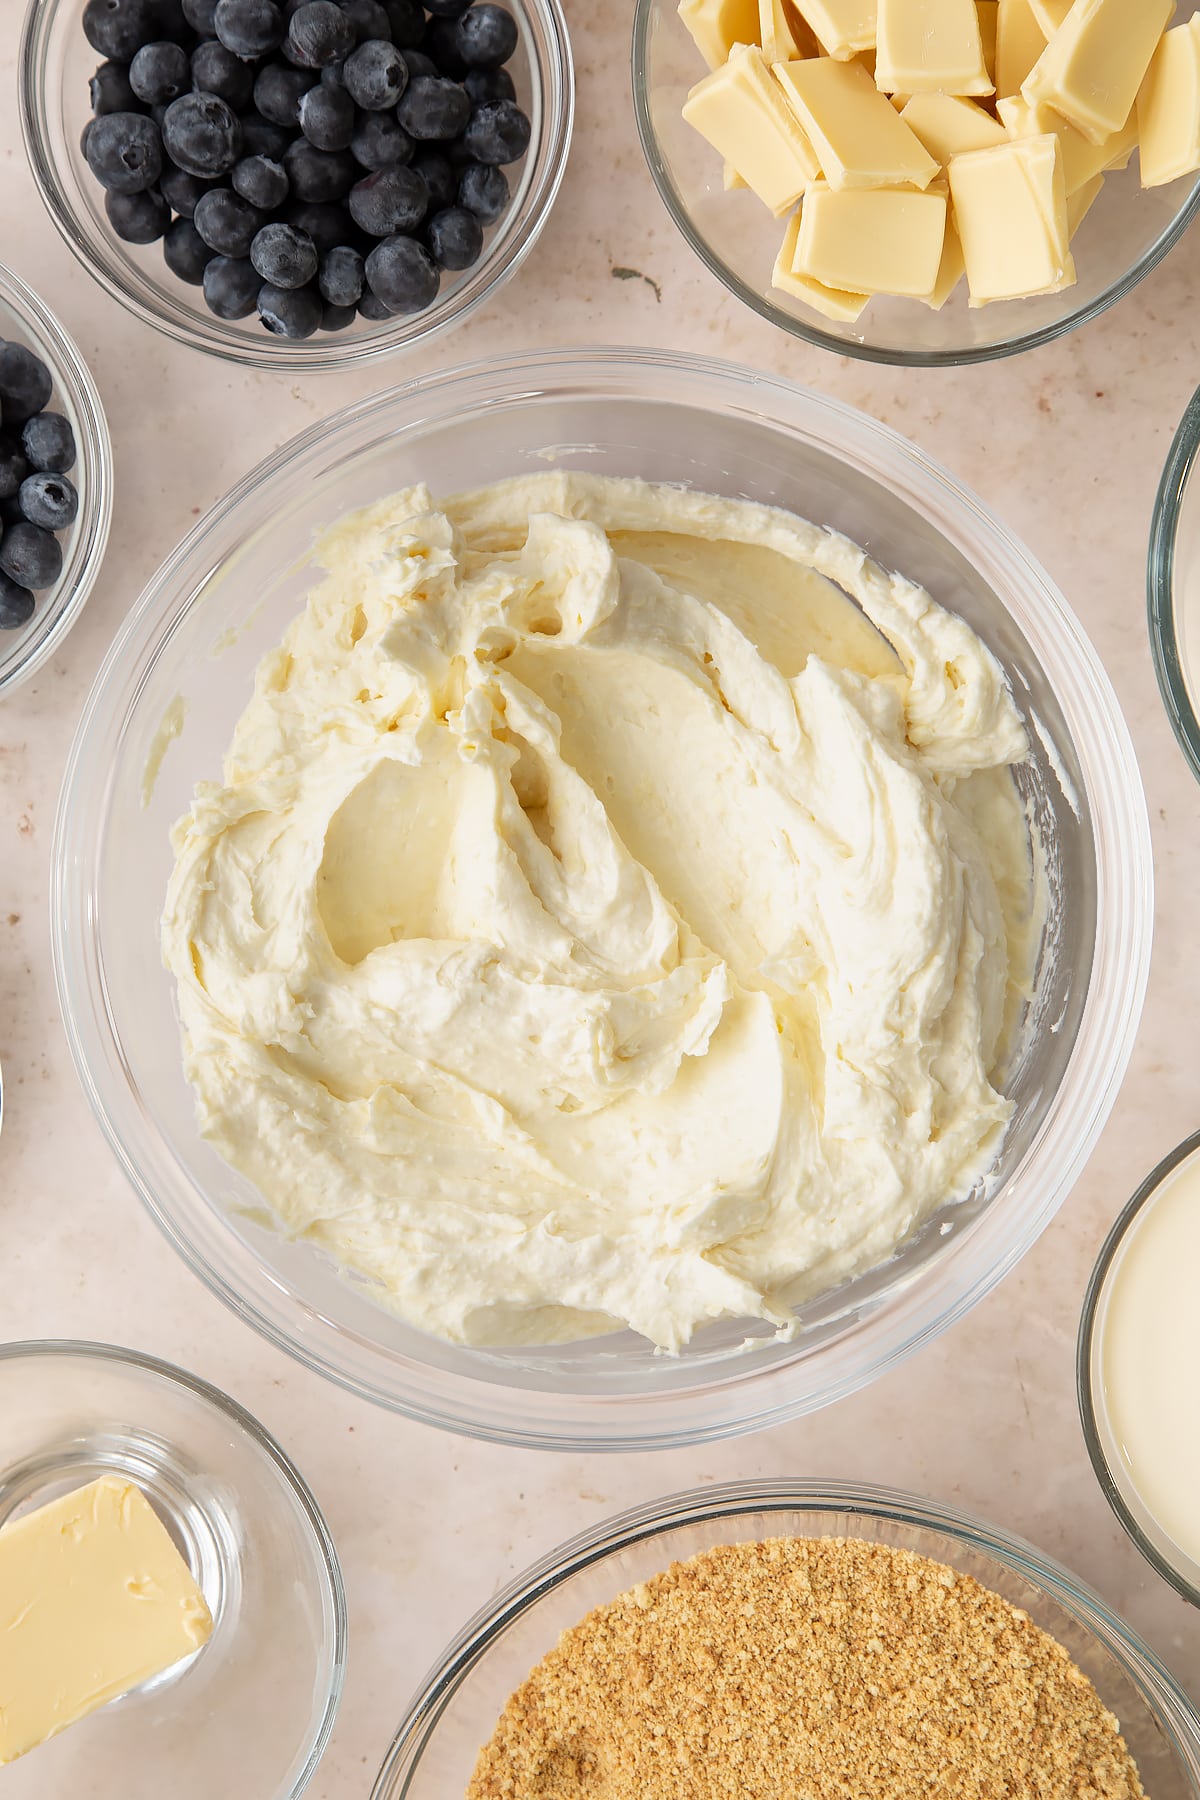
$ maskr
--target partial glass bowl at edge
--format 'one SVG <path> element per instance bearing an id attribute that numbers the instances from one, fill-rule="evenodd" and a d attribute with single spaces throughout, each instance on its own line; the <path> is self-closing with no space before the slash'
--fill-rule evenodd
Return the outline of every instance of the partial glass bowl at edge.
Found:
<path id="1" fill-rule="evenodd" d="M 632 71 L 634 102 L 644 155 L 661 197 L 677 228 L 708 269 L 743 303 L 786 332 L 833 351 L 871 361 L 912 366 L 951 365 L 998 358 L 1047 343 L 1094 318 L 1130 292 L 1172 248 L 1200 209 L 1200 179 L 1184 179 L 1153 190 L 1141 190 L 1136 155 L 1127 170 L 1111 174 L 1074 240 L 1078 283 L 1060 293 L 969 308 L 963 287 L 937 312 L 916 301 L 875 297 L 857 321 L 834 322 L 770 285 L 783 228 L 748 191 L 724 191 L 721 158 L 681 116 L 688 90 L 706 74 L 705 64 L 671 0 L 637 0 L 633 26 Z M 1200 0 L 1182 0 L 1174 24 L 1193 14 Z"/>
<path id="2" fill-rule="evenodd" d="M 781 1537 L 852 1537 L 909 1551 L 948 1564 L 1006 1598 L 1062 1644 L 1117 1718 L 1147 1791 L 1156 1800 L 1200 1800 L 1200 1716 L 1149 1647 L 1068 1571 L 1023 1541 L 958 1511 L 894 1491 L 866 1486 L 754 1481 L 693 1491 L 630 1511 L 572 1540 L 526 1572 L 485 1606 L 451 1644 L 408 1709 L 372 1793 L 372 1800 L 437 1800 L 465 1792 L 480 1747 L 488 1740 L 509 1696 L 564 1632 L 596 1607 L 681 1560 L 720 1545 Z"/>
<path id="3" fill-rule="evenodd" d="M 20 96 L 22 125 L 31 165 L 49 215 L 70 249 L 101 286 L 139 318 L 179 342 L 247 366 L 309 373 L 350 366 L 426 342 L 461 322 L 488 300 L 521 265 L 545 224 L 565 170 L 574 114 L 574 80 L 569 36 L 559 0 L 505 0 L 519 27 L 519 45 L 509 66 L 534 130 L 524 161 L 507 170 L 514 192 L 506 214 L 487 233 L 483 255 L 473 269 L 444 277 L 440 296 L 424 312 L 371 324 L 361 319 L 342 333 L 321 332 L 298 342 L 271 336 L 255 317 L 224 322 L 207 310 L 199 289 L 180 282 L 166 268 L 159 242 L 142 248 L 119 241 L 106 220 L 103 192 L 89 172 L 78 141 L 90 115 L 88 80 L 99 59 L 80 28 L 80 0 L 29 0 L 20 53 Z"/>
<path id="4" fill-rule="evenodd" d="M 129 1177 L 172 1242 L 214 1291 L 273 1340 L 352 1390 L 409 1416 L 481 1437 L 535 1446 L 616 1450 L 714 1439 L 810 1411 L 862 1386 L 959 1318 L 1017 1264 L 1068 1194 L 1108 1113 L 1129 1056 L 1143 998 L 1151 934 L 1152 882 L 1148 821 L 1132 746 L 1106 675 L 1072 614 L 1044 574 L 976 499 L 916 448 L 870 418 L 823 396 L 735 366 L 664 352 L 594 349 L 496 360 L 409 383 L 320 423 L 247 476 L 194 530 L 156 575 L 114 643 L 89 700 L 69 762 L 56 832 L 53 907 L 57 980 L 74 1058 L 93 1106 Z M 188 809 L 196 780 L 213 777 L 251 690 L 254 667 L 305 603 L 314 531 L 351 509 L 420 480 L 442 494 L 550 465 L 657 480 L 775 503 L 843 532 L 963 616 L 999 656 L 1030 729 L 1031 753 L 1018 778 L 1045 851 L 1050 910 L 1034 995 L 1006 1074 L 1015 1112 L 992 1182 L 940 1211 L 886 1264 L 803 1308 L 799 1338 L 783 1345 L 735 1319 L 706 1327 L 680 1357 L 661 1356 L 631 1331 L 564 1346 L 489 1350 L 447 1344 L 407 1327 L 307 1244 L 287 1241 L 261 1223 L 261 1197 L 200 1138 L 182 1065 L 172 990 L 159 959 L 159 915 L 172 862 L 168 828 Z"/>
<path id="5" fill-rule="evenodd" d="M 28 678 L 56 651 L 78 618 L 99 573 L 108 539 L 113 499 L 113 463 L 110 439 L 100 398 L 89 370 L 63 326 L 31 289 L 10 270 L 0 264 L 0 337 L 22 342 L 46 363 L 55 384 L 49 409 L 63 413 L 73 426 L 78 456 L 70 477 L 80 495 L 76 522 L 59 536 L 63 549 L 63 571 L 53 589 L 37 596 L 37 609 L 25 627 L 0 632 L 0 700 Z"/>
<path id="6" fill-rule="evenodd" d="M 1200 479 L 1196 476 L 1200 449 L 1200 389 L 1188 405 L 1168 454 L 1155 505 L 1150 540 L 1147 579 L 1148 618 L 1152 652 L 1161 695 L 1179 745 L 1194 775 L 1200 780 Z"/>

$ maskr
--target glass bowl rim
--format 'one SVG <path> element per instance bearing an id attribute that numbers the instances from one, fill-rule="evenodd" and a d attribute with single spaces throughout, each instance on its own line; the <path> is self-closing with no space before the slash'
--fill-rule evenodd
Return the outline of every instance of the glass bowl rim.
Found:
<path id="1" fill-rule="evenodd" d="M 642 151 L 656 189 L 673 222 L 693 252 L 723 286 L 768 323 L 819 348 L 870 363 L 911 368 L 956 367 L 999 360 L 1047 344 L 1092 321 L 1130 293 L 1168 254 L 1200 211 L 1200 176 L 1196 179 L 1174 217 L 1157 238 L 1127 270 L 1099 294 L 1064 317 L 991 344 L 938 350 L 900 349 L 839 337 L 774 305 L 719 256 L 696 226 L 670 175 L 651 116 L 647 70 L 651 16 L 663 0 L 636 0 L 633 20 L 631 70 L 634 109 Z"/>
<path id="2" fill-rule="evenodd" d="M 40 627 L 36 621 L 20 660 L 0 677 L 0 700 L 28 679 L 56 651 L 77 620 L 99 576 L 107 547 L 113 509 L 114 465 L 111 439 L 101 398 L 93 376 L 69 333 L 39 295 L 8 266 L 0 263 L 0 297 L 17 314 L 34 339 L 36 352 L 47 361 L 56 384 L 68 397 L 82 431 L 76 454 L 85 472 L 80 513 L 72 527 L 63 568 L 68 573 L 77 535 L 84 551 L 65 603 L 55 612 L 58 585 L 39 604 L 48 617 Z"/>
<path id="3" fill-rule="evenodd" d="M 1200 780 L 1200 723 L 1184 677 L 1175 618 L 1175 585 L 1176 545 L 1186 494 L 1200 450 L 1200 388 L 1188 403 L 1169 450 L 1155 498 L 1147 559 L 1147 614 L 1151 648 L 1158 688 L 1177 741 L 1193 774 Z"/>
<path id="4" fill-rule="evenodd" d="M 446 1709 L 464 1679 L 485 1658 L 496 1639 L 545 1595 L 577 1574 L 617 1552 L 683 1526 L 705 1524 L 765 1512 L 842 1512 L 938 1533 L 988 1555 L 1047 1594 L 1110 1648 L 1172 1744 L 1188 1752 L 1200 1783 L 1200 1713 L 1149 1645 L 1089 1586 L 1027 1540 L 956 1506 L 879 1484 L 851 1481 L 764 1477 L 689 1489 L 628 1508 L 571 1537 L 520 1572 L 467 1621 L 423 1680 L 401 1720 L 371 1792 L 371 1800 L 402 1800 L 407 1788 L 397 1784 L 414 1773 Z"/>
<path id="5" fill-rule="evenodd" d="M 593 1451 L 663 1448 L 739 1435 L 816 1409 L 865 1385 L 954 1323 L 1013 1269 L 1063 1202 L 1093 1143 L 1127 1064 L 1145 989 L 1153 924 L 1149 822 L 1127 728 L 1099 659 L 1062 596 L 1024 548 L 974 495 L 909 440 L 860 411 L 813 389 L 731 363 L 653 348 L 556 348 L 494 357 L 411 379 L 318 421 L 264 460 L 210 509 L 160 567 L 128 614 L 95 680 L 67 761 L 53 839 L 53 944 L 58 996 L 76 1069 L 106 1138 L 143 1203 L 189 1266 L 226 1305 L 288 1353 L 357 1394 L 413 1419 L 485 1440 L 542 1449 Z M 993 1208 L 972 1228 L 932 1311 L 923 1282 L 911 1281 L 828 1347 L 841 1356 L 819 1385 L 796 1382 L 801 1350 L 745 1374 L 724 1367 L 713 1381 L 687 1389 L 594 1396 L 494 1385 L 457 1371 L 438 1386 L 424 1362 L 396 1355 L 390 1378 L 349 1368 L 337 1325 L 286 1289 L 250 1252 L 216 1266 L 189 1211 L 157 1194 L 114 1111 L 130 1086 L 77 891 L 95 866 L 94 832 L 81 788 L 100 777 L 91 744 L 93 732 L 115 730 L 136 704 L 147 672 L 198 595 L 179 599 L 182 573 L 213 561 L 206 537 L 243 512 L 261 512 L 264 490 L 314 454 L 344 464 L 355 431 L 386 414 L 396 435 L 446 419 L 463 390 L 480 405 L 481 383 L 503 400 L 525 399 L 547 390 L 596 400 L 615 395 L 748 416 L 768 430 L 828 431 L 833 454 L 936 512 L 935 502 L 953 502 L 955 516 L 926 521 L 941 535 L 966 534 L 995 579 L 1007 578 L 1009 611 L 1048 668 L 1083 761 L 1092 809 L 1098 891 L 1097 948 L 1072 1064 L 1028 1153 L 1040 1175 L 1017 1232 L 1006 1214 L 1002 1249 L 993 1242 L 1001 1221 Z M 1050 1174 L 1045 1140 L 1051 1132 L 1063 1140 Z"/>
<path id="6" fill-rule="evenodd" d="M 50 1361 L 80 1358 L 135 1370 L 181 1388 L 211 1407 L 256 1444 L 293 1492 L 319 1550 L 333 1622 L 333 1639 L 329 1682 L 320 1723 L 303 1766 L 294 1781 L 286 1800 L 296 1800 L 308 1788 L 330 1741 L 344 1689 L 348 1647 L 348 1604 L 338 1551 L 323 1512 L 299 1468 L 269 1430 L 235 1398 L 202 1377 L 170 1361 L 133 1348 L 88 1339 L 54 1338 L 17 1340 L 0 1344 L 0 1365 L 32 1359 Z"/>
<path id="7" fill-rule="evenodd" d="M 1200 1130 L 1195 1131 L 1164 1156 L 1149 1173 L 1119 1213 L 1107 1235 L 1089 1279 L 1077 1339 L 1076 1362 L 1076 1390 L 1083 1435 L 1096 1479 L 1115 1517 L 1142 1556 L 1171 1587 L 1193 1606 L 1200 1608 L 1200 1588 L 1189 1582 L 1143 1531 L 1113 1473 L 1101 1439 L 1092 1363 L 1098 1311 L 1109 1272 L 1128 1234 L 1157 1195 L 1166 1178 L 1200 1149 Z"/>
<path id="8" fill-rule="evenodd" d="M 239 336 L 226 322 L 201 312 L 188 319 L 158 304 L 135 273 L 127 279 L 114 273 L 106 258 L 93 254 L 90 229 L 79 220 L 58 173 L 52 143 L 52 124 L 45 91 L 45 41 L 59 11 L 72 0 L 28 0 L 18 54 L 19 110 L 26 153 L 41 201 L 63 241 L 87 274 L 128 312 L 173 342 L 241 367 L 285 374 L 319 374 L 356 367 L 426 346 L 468 319 L 518 272 L 539 238 L 553 208 L 567 168 L 575 115 L 574 60 L 562 0 L 512 0 L 517 7 L 536 17 L 549 54 L 542 66 L 544 93 L 543 141 L 532 148 L 546 160 L 541 180 L 529 188 L 497 252 L 489 245 L 475 272 L 425 313 L 396 316 L 384 329 L 367 334 L 321 333 L 299 343 L 261 333 L 261 340 Z"/>

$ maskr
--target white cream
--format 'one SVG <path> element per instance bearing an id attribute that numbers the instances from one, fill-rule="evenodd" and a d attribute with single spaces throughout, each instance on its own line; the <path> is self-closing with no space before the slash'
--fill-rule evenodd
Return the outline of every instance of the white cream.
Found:
<path id="1" fill-rule="evenodd" d="M 1107 1451 L 1120 1487 L 1135 1498 L 1135 1511 L 1148 1513 L 1151 1534 L 1173 1564 L 1190 1561 L 1190 1579 L 1200 1584 L 1200 1307 L 1197 1303 L 1197 1277 L 1200 1270 L 1200 1153 L 1195 1153 L 1172 1172 L 1138 1213 L 1114 1258 L 1097 1313 L 1097 1350 Z"/>
<path id="2" fill-rule="evenodd" d="M 321 1246 L 415 1325 L 460 1342 L 558 1341 L 627 1324 L 669 1350 L 716 1317 L 761 1318 L 790 1333 L 793 1304 L 885 1259 L 911 1228 L 988 1174 L 1011 1109 L 989 1079 L 1028 978 L 1031 946 L 1028 833 L 1010 772 L 1027 745 L 1000 668 L 969 627 L 847 541 L 778 510 L 635 482 L 544 472 L 436 504 L 418 487 L 340 521 L 318 547 L 329 575 L 260 670 L 218 783 L 203 783 L 180 826 L 162 931 L 203 1132 L 261 1191 L 285 1231 Z"/>

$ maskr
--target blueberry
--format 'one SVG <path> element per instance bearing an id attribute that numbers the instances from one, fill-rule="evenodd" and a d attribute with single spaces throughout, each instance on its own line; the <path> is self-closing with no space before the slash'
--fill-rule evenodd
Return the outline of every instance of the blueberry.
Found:
<path id="1" fill-rule="evenodd" d="M 421 222 L 428 208 L 429 190 L 422 176 L 412 167 L 394 166 L 366 176 L 351 188 L 348 199 L 349 211 L 355 223 L 364 231 L 375 237 L 384 238 L 395 232 L 410 230 Z"/>
<path id="2" fill-rule="evenodd" d="M 438 77 L 439 72 L 437 65 L 423 50 L 404 46 L 402 53 L 409 71 L 410 80 L 418 76 Z"/>
<path id="3" fill-rule="evenodd" d="M 345 242 L 354 232 L 354 227 L 342 205 L 327 203 L 292 202 L 285 210 L 285 221 L 311 238 L 319 253 L 323 255 L 336 246 Z"/>
<path id="4" fill-rule="evenodd" d="M 321 85 L 340 91 L 345 91 L 344 72 L 344 61 L 328 64 L 320 70 L 318 79 Z"/>
<path id="5" fill-rule="evenodd" d="M 358 167 L 348 151 L 321 151 L 301 137 L 290 145 L 284 156 L 284 165 L 294 197 L 302 201 L 327 202 L 342 199 L 358 177 Z"/>
<path id="6" fill-rule="evenodd" d="M 0 571 L 12 581 L 27 589 L 43 590 L 52 586 L 58 579 L 62 566 L 62 551 L 57 539 L 48 531 L 24 520 L 8 527 L 0 543 Z"/>
<path id="7" fill-rule="evenodd" d="M 303 96 L 300 103 L 300 125 L 305 138 L 318 149 L 329 151 L 345 150 L 349 147 L 354 133 L 356 118 L 355 104 L 349 93 L 343 89 L 317 84 Z"/>
<path id="8" fill-rule="evenodd" d="M 312 335 L 322 324 L 323 306 L 315 287 L 309 286 L 293 289 L 281 289 L 266 283 L 258 296 L 258 313 L 263 326 L 273 334 L 290 339 L 303 339 Z"/>
<path id="9" fill-rule="evenodd" d="M 512 15 L 502 7 L 485 1 L 474 5 L 458 19 L 455 29 L 455 43 L 459 55 L 468 68 L 494 68 L 506 62 L 514 53 L 518 40 L 518 30 Z"/>
<path id="10" fill-rule="evenodd" d="M 250 248 L 250 259 L 261 278 L 275 290 L 298 290 L 312 281 L 318 270 L 318 252 L 312 237 L 293 226 L 280 222 L 273 222 L 264 226 L 256 235 Z"/>
<path id="11" fill-rule="evenodd" d="M 353 23 L 332 0 L 309 0 L 292 15 L 288 25 L 284 48 L 288 59 L 302 67 L 318 69 L 345 58 L 356 45 L 356 32 Z"/>
<path id="12" fill-rule="evenodd" d="M 0 404 L 5 422 L 10 426 L 21 424 L 44 409 L 49 402 L 53 389 L 52 378 L 46 364 L 23 344 L 0 339 Z"/>
<path id="13" fill-rule="evenodd" d="M 394 313 L 405 314 L 423 310 L 436 298 L 440 279 L 438 269 L 426 249 L 413 238 L 397 233 L 382 240 L 370 253 L 366 260 L 366 277 L 372 291 Z"/>
<path id="14" fill-rule="evenodd" d="M 200 236 L 191 220 L 179 217 L 168 227 L 163 239 L 163 255 L 168 267 L 178 278 L 193 285 L 200 285 L 205 267 L 215 254 Z"/>
<path id="15" fill-rule="evenodd" d="M 28 462 L 16 436 L 7 433 L 0 437 L 0 500 L 7 500 L 17 494 L 21 484 L 30 471 Z"/>
<path id="16" fill-rule="evenodd" d="M 435 17 L 446 18 L 454 20 L 466 12 L 472 0 L 424 0 L 425 10 Z"/>
<path id="17" fill-rule="evenodd" d="M 262 277 L 248 259 L 217 255 L 205 266 L 202 283 L 205 302 L 215 316 L 228 321 L 244 318 L 255 311 L 262 286 Z"/>
<path id="18" fill-rule="evenodd" d="M 170 158 L 177 166 L 194 175 L 208 178 L 221 175 L 231 169 L 241 154 L 242 134 L 238 118 L 226 102 L 216 95 L 194 93 L 183 96 L 169 105 L 163 124 L 163 143 Z"/>
<path id="19" fill-rule="evenodd" d="M 175 42 L 190 50 L 193 42 L 193 35 L 183 8 L 182 0 L 153 0 L 158 24 L 157 39 Z"/>
<path id="20" fill-rule="evenodd" d="M 108 191 L 127 194 L 140 192 L 156 183 L 162 170 L 163 143 L 157 125 L 144 115 L 130 112 L 104 114 L 95 121 L 87 139 L 86 160 L 97 181 Z"/>
<path id="21" fill-rule="evenodd" d="M 130 83 L 128 68 L 123 64 L 107 60 L 99 65 L 90 80 L 89 89 L 92 111 L 97 116 L 111 113 L 139 110 L 139 102 Z"/>
<path id="22" fill-rule="evenodd" d="M 18 497 L 21 510 L 26 522 L 50 531 L 62 531 L 74 522 L 78 511 L 78 493 L 67 475 L 39 472 L 28 476 L 21 486 Z"/>
<path id="23" fill-rule="evenodd" d="M 364 292 L 356 308 L 359 316 L 373 322 L 383 321 L 392 317 L 392 309 L 367 287 Z"/>
<path id="24" fill-rule="evenodd" d="M 32 470 L 38 472 L 66 473 L 74 466 L 77 454 L 75 436 L 69 420 L 61 414 L 43 411 L 27 420 L 22 431 L 22 448 Z"/>
<path id="25" fill-rule="evenodd" d="M 192 84 L 191 65 L 187 52 L 178 44 L 163 41 L 145 45 L 138 50 L 129 67 L 129 83 L 139 100 L 151 105 L 166 104 L 188 91 Z"/>
<path id="26" fill-rule="evenodd" d="M 331 306 L 354 308 L 361 296 L 364 284 L 364 259 L 358 251 L 347 245 L 338 245 L 327 251 L 321 258 L 318 279 L 318 288 L 324 300 Z"/>
<path id="27" fill-rule="evenodd" d="M 460 175 L 458 191 L 458 204 L 474 213 L 484 225 L 493 223 L 500 217 L 509 201 L 509 184 L 502 168 L 473 161 L 466 164 Z"/>
<path id="28" fill-rule="evenodd" d="M 212 182 L 198 178 L 178 168 L 169 161 L 165 163 L 159 185 L 160 191 L 172 210 L 187 219 L 192 218 L 196 206 L 201 196 L 216 184 Z"/>
<path id="29" fill-rule="evenodd" d="M 477 261 L 483 248 L 483 230 L 481 222 L 473 212 L 458 206 L 449 206 L 435 213 L 429 219 L 426 230 L 428 247 L 436 263 L 443 269 L 457 271 L 466 269 Z"/>
<path id="30" fill-rule="evenodd" d="M 462 84 L 474 105 L 493 100 L 516 99 L 515 85 L 508 70 L 500 67 L 480 68 L 469 68 Z"/>
<path id="31" fill-rule="evenodd" d="M 87 0 L 82 19 L 83 31 L 89 43 L 103 56 L 118 62 L 129 63 L 139 48 L 159 37 L 157 14 L 152 0 Z"/>
<path id="32" fill-rule="evenodd" d="M 531 127 L 528 118 L 514 102 L 505 100 L 484 103 L 475 108 L 463 136 L 464 146 L 475 160 L 491 166 L 514 162 L 524 154 L 530 141 Z"/>
<path id="33" fill-rule="evenodd" d="M 96 121 L 94 117 L 87 120 L 81 131 L 79 141 L 80 150 L 86 161 L 87 146 L 91 130 Z"/>
<path id="34" fill-rule="evenodd" d="M 355 29 L 356 39 L 359 44 L 374 40 L 391 41 L 392 33 L 389 16 L 381 0 L 338 0 L 341 9 L 351 21 Z"/>
<path id="35" fill-rule="evenodd" d="M 339 331 L 345 329 L 356 321 L 358 314 L 357 306 L 336 306 L 326 302 L 322 307 L 321 329 L 327 331 Z"/>
<path id="36" fill-rule="evenodd" d="M 299 127 L 299 103 L 304 95 L 316 82 L 317 77 L 309 71 L 292 68 L 280 63 L 269 63 L 262 69 L 255 80 L 253 98 L 258 112 L 268 121 L 282 127 Z M 281 156 L 286 145 L 277 152 Z"/>
<path id="37" fill-rule="evenodd" d="M 216 36 L 224 46 L 239 57 L 255 59 L 264 57 L 283 42 L 285 28 L 282 13 L 273 0 L 218 0 L 214 15 Z"/>
<path id="38" fill-rule="evenodd" d="M 219 255 L 229 258 L 243 258 L 249 255 L 250 247 L 255 235 L 267 222 L 267 214 L 247 201 L 230 188 L 217 187 L 201 197 L 194 212 L 194 226 L 207 245 Z"/>
<path id="39" fill-rule="evenodd" d="M 358 46 L 347 58 L 344 65 L 345 86 L 355 104 L 367 111 L 385 111 L 398 103 L 408 84 L 410 72 L 401 54 L 390 42 L 370 40 Z"/>
<path id="40" fill-rule="evenodd" d="M 250 106 L 254 85 L 255 72 L 252 64 L 234 53 L 218 40 L 210 39 L 197 46 L 191 57 L 191 84 L 197 92 L 214 94 L 226 101 L 236 113 L 241 114 Z"/>
<path id="41" fill-rule="evenodd" d="M 366 113 L 359 121 L 349 146 L 355 158 L 364 169 L 371 171 L 410 161 L 413 155 L 413 141 L 390 113 Z"/>
<path id="42" fill-rule="evenodd" d="M 389 20 L 391 40 L 401 49 L 414 49 L 420 44 L 425 28 L 425 17 L 423 9 L 417 0 L 382 0 Z"/>
<path id="43" fill-rule="evenodd" d="M 279 164 L 292 138 L 292 131 L 287 127 L 264 118 L 258 111 L 250 111 L 242 115 L 243 151 L 246 157 L 261 156 Z"/>
<path id="44" fill-rule="evenodd" d="M 34 596 L 27 588 L 12 580 L 6 575 L 0 574 L 0 630 L 15 630 L 26 624 L 33 614 L 36 604 Z"/>
<path id="45" fill-rule="evenodd" d="M 185 19 L 201 37 L 214 37 L 216 33 L 215 18 L 216 0 L 182 0 L 182 9 Z"/>
<path id="46" fill-rule="evenodd" d="M 161 238 L 171 221 L 171 208 L 159 189 L 154 188 L 135 194 L 105 193 L 105 213 L 117 237 L 126 242 L 141 245 L 152 243 Z"/>
<path id="47" fill-rule="evenodd" d="M 412 167 L 424 178 L 429 194 L 428 207 L 430 212 L 439 211 L 456 203 L 458 186 L 457 174 L 446 155 L 441 150 L 424 148 L 413 158 Z"/>
<path id="48" fill-rule="evenodd" d="M 471 104 L 465 92 L 456 82 L 439 77 L 417 76 L 411 79 L 396 112 L 399 123 L 415 139 L 425 141 L 441 141 L 460 136 L 471 117 Z"/>
<path id="49" fill-rule="evenodd" d="M 289 192 L 288 178 L 280 163 L 263 155 L 250 155 L 242 158 L 235 166 L 230 177 L 234 191 L 253 206 L 269 213 L 282 205 Z"/>

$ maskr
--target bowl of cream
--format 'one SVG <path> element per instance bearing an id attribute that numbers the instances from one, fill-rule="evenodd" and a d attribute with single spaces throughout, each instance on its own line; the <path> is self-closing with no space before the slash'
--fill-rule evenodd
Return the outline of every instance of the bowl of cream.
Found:
<path id="1" fill-rule="evenodd" d="M 1195 1302 L 1195 1275 L 1200 1262 L 1200 1134 L 1191 1135 L 1157 1165 L 1114 1223 L 1092 1274 L 1083 1312 L 1078 1344 L 1078 1388 L 1085 1438 L 1101 1486 L 1120 1523 L 1149 1562 L 1191 1602 L 1200 1607 L 1200 1433 L 1197 1429 L 1196 1378 L 1200 1363 L 1200 1315 Z"/>
<path id="2" fill-rule="evenodd" d="M 191 1265 L 244 1317 L 327 1375 L 401 1413 L 504 1442 L 603 1449 L 702 1441 L 801 1413 L 855 1389 L 960 1316 L 1016 1263 L 1064 1199 L 1109 1110 L 1140 1013 L 1150 935 L 1150 846 L 1136 763 L 1109 683 L 1061 596 L 984 508 L 912 446 L 859 413 L 770 377 L 685 356 L 599 350 L 526 356 L 417 381 L 326 421 L 247 477 L 178 548 L 134 610 L 93 691 L 64 787 L 57 842 L 58 981 L 77 1066 L 134 1186 Z"/>

